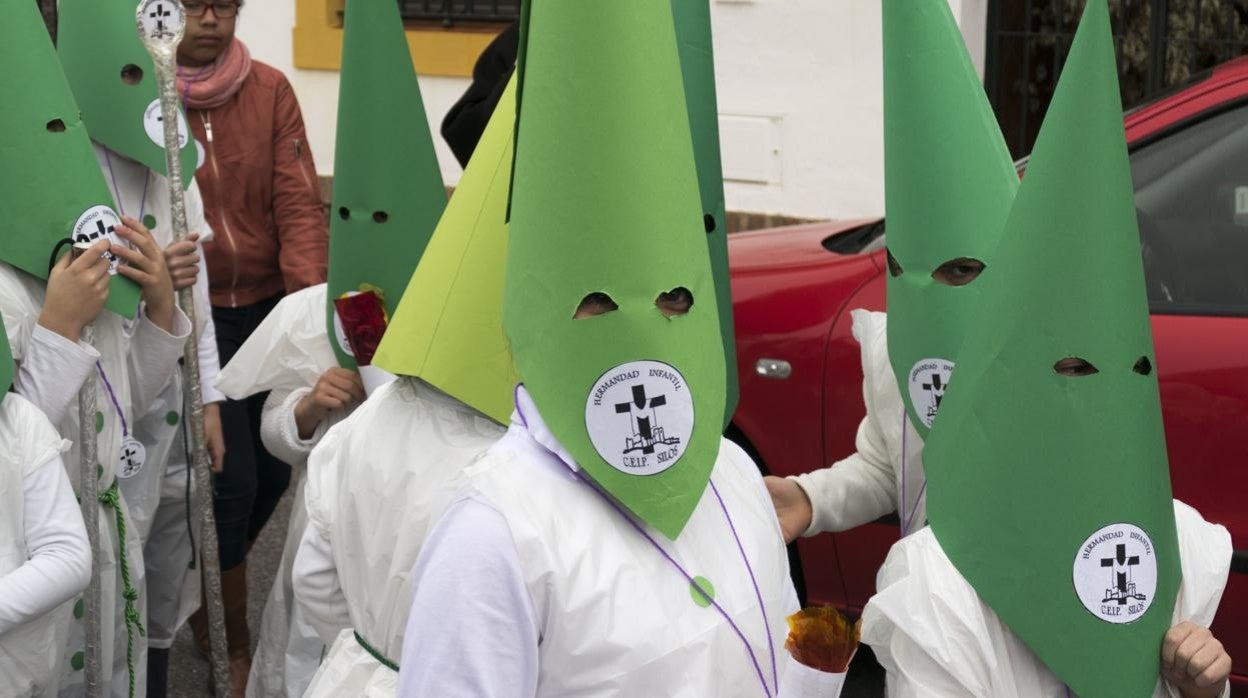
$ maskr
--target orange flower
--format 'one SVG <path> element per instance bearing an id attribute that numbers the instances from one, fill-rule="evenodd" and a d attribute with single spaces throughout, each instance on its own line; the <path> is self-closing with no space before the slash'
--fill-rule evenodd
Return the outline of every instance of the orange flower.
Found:
<path id="1" fill-rule="evenodd" d="M 851 622 L 834 607 L 807 607 L 787 618 L 790 631 L 785 646 L 795 660 L 808 667 L 829 673 L 845 673 L 858 646 L 860 637 L 860 621 Z"/>

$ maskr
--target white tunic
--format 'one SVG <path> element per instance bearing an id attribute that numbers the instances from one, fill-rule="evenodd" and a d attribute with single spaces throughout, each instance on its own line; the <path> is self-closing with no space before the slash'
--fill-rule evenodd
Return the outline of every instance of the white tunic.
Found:
<path id="1" fill-rule="evenodd" d="M 119 471 L 119 484 L 144 548 L 147 580 L 148 646 L 169 649 L 177 630 L 200 604 L 199 575 L 191 572 L 192 542 L 188 522 L 191 474 L 187 461 L 187 446 L 185 438 L 182 373 L 178 370 L 133 426 L 134 437 L 144 446 L 145 457 L 138 471 Z M 149 224 L 157 244 L 163 249 L 173 243 L 168 179 L 94 141 L 95 154 L 120 212 Z M 201 244 L 212 239 L 213 232 L 204 217 L 202 197 L 194 180 L 185 193 L 188 232 L 200 233 L 199 271 L 193 293 L 195 303 L 194 318 L 199 327 L 198 348 L 201 390 L 205 405 L 224 399 L 214 385 L 220 367 L 211 310 L 206 260 Z"/>
<path id="2" fill-rule="evenodd" d="M 320 375 L 338 364 L 327 333 L 325 284 L 318 284 L 285 296 L 236 353 L 233 360 L 222 370 L 217 387 L 234 400 L 270 389 L 262 413 L 261 440 L 271 454 L 292 466 L 294 499 L 278 573 L 267 600 L 246 691 L 247 697 L 303 696 L 327 648 L 295 603 L 292 585 L 292 571 L 299 543 L 308 524 L 304 497 L 307 457 L 329 427 L 345 418 L 353 408 L 333 411 L 319 424 L 309 440 L 300 438 L 293 413 L 297 403 L 310 393 Z"/>
<path id="3" fill-rule="evenodd" d="M 412 697 L 571 696 L 774 696 L 788 658 L 786 617 L 798 609 L 785 550 L 769 497 L 754 463 L 735 445 L 724 439 L 707 490 L 676 542 L 614 508 L 581 474 L 547 429 L 523 387 L 517 392 L 517 413 L 508 432 L 468 473 L 468 487 L 431 536 L 412 573 L 416 590 L 401 660 L 400 695 Z M 715 606 L 693 591 L 689 578 L 709 581 Z"/>
<path id="4" fill-rule="evenodd" d="M 394 695 L 396 674 L 364 650 L 354 637 L 355 631 L 384 656 L 395 660 L 400 654 L 411 595 L 409 573 L 434 522 L 454 494 L 453 485 L 468 465 L 504 433 L 501 427 L 467 406 L 415 378 L 402 378 L 377 390 L 358 410 L 328 433 L 309 459 L 306 499 L 310 522 L 295 563 L 294 586 L 299 603 L 326 643 L 333 645 L 309 688 L 307 696 Z"/>
<path id="5" fill-rule="evenodd" d="M 0 307 L 17 367 L 13 388 L 45 412 L 63 437 L 79 438 L 77 394 L 84 380 L 97 380 L 97 441 L 101 464 L 99 483 L 101 493 L 113 486 L 123 440 L 123 423 L 131 429 L 135 414 L 145 409 L 163 389 L 173 373 L 190 329 L 186 315 L 176 311 L 173 335 L 154 325 L 141 310 L 138 320 L 128 322 L 106 310 L 95 321 L 95 346 L 72 342 L 36 324 L 46 295 L 46 282 L 0 262 Z M 100 506 L 103 646 L 100 653 L 106 670 L 104 695 L 128 695 L 127 636 L 124 620 L 116 512 L 106 506 Z M 70 627 L 61 693 L 82 690 L 85 640 L 80 614 Z M 142 547 L 133 524 L 125 526 L 131 581 L 141 596 L 137 606 L 146 625 Z M 138 696 L 146 691 L 146 643 L 136 634 L 134 662 Z M 76 442 L 63 457 L 74 489 L 78 490 L 80 450 Z M 123 495 L 120 508 L 125 521 L 129 521 Z"/>
<path id="6" fill-rule="evenodd" d="M 39 409 L 17 394 L 6 393 L 0 406 L 0 695 L 16 697 L 55 695 L 73 606 L 69 603 L 90 582 L 91 554 L 81 516 L 60 456 L 67 446 Z"/>
<path id="7" fill-rule="evenodd" d="M 871 646 L 888 675 L 889 697 L 930 696 L 1001 698 L 1066 698 L 1066 687 L 978 596 L 949 560 L 928 527 L 894 544 L 876 581 L 879 591 L 868 603 L 863 613 L 862 641 Z M 1183 578 L 1172 618 L 1172 625 L 1188 620 L 1205 627 L 1210 626 L 1227 581 L 1232 550 L 1229 533 L 1221 526 L 1205 522 L 1195 510 L 1176 500 L 1174 504 Z M 1160 679 L 1153 694 L 1157 698 L 1178 698 L 1178 692 Z"/>
<path id="8" fill-rule="evenodd" d="M 855 453 L 829 467 L 793 477 L 810 498 L 813 510 L 812 522 L 803 535 L 810 536 L 823 532 L 848 530 L 897 511 L 903 536 L 922 528 L 926 520 L 925 483 L 921 460 L 923 441 L 906 415 L 903 401 L 887 353 L 887 317 L 885 313 L 860 310 L 852 310 L 853 334 L 860 344 L 864 377 L 863 390 L 866 413 L 857 432 Z"/>

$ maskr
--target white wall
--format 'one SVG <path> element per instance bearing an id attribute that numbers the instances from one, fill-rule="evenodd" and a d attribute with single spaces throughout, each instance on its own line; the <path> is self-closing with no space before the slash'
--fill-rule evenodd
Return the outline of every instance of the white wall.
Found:
<path id="1" fill-rule="evenodd" d="M 883 207 L 881 33 L 879 0 L 711 0 L 728 210 L 817 218 L 839 218 L 882 214 Z M 246 5 L 237 31 L 255 57 L 288 74 L 301 102 L 319 172 L 332 174 L 338 72 L 293 69 L 290 31 L 294 25 L 294 0 L 255 0 Z M 461 169 L 437 133 L 442 117 L 467 86 L 468 79 L 421 76 L 420 83 L 443 174 L 448 184 L 458 181 Z M 987 0 L 949 0 L 982 75 Z"/>

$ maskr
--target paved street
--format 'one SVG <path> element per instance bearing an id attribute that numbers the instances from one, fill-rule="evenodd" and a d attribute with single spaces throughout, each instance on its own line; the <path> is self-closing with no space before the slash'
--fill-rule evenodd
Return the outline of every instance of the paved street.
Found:
<path id="1" fill-rule="evenodd" d="M 254 643 L 258 637 L 263 607 L 269 593 L 280 559 L 287 527 L 294 487 L 292 486 L 280 503 L 272 518 L 252 549 L 248 557 L 249 597 L 249 623 Z M 192 634 L 188 624 L 177 636 L 171 654 L 169 695 L 175 698 L 212 698 L 208 688 L 210 669 L 207 660 L 199 657 L 192 648 Z"/>

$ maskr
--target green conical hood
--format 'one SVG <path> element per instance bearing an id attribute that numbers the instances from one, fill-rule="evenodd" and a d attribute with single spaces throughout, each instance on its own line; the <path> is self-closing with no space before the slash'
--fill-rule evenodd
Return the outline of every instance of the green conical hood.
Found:
<path id="1" fill-rule="evenodd" d="M 59 6 L 57 51 L 91 137 L 111 150 L 143 164 L 155 172 L 167 176 L 156 72 L 151 58 L 141 42 L 136 29 L 136 0 L 61 0 Z M 186 127 L 184 114 L 179 130 L 182 135 L 181 159 L 184 185 L 189 186 L 197 165 L 197 148 Z"/>
<path id="2" fill-rule="evenodd" d="M 669 538 L 678 536 L 703 493 L 718 452 L 725 405 L 724 351 L 670 0 L 638 0 L 627 3 L 539 0 L 530 4 L 523 43 L 520 104 L 504 302 L 504 325 L 520 374 L 549 428 L 580 466 L 614 498 Z M 660 294 L 684 287 L 695 300 L 687 315 L 666 318 L 655 306 Z M 599 316 L 573 320 L 580 301 L 591 293 L 609 294 L 619 309 Z"/>
<path id="3" fill-rule="evenodd" d="M 1004 140 L 946 0 L 883 0 L 886 212 L 888 250 L 903 272 L 887 277 L 888 352 L 911 421 L 922 436 L 927 434 L 972 314 L 981 279 L 956 288 L 935 281 L 933 272 L 947 262 L 961 258 L 975 259 L 989 266 L 1018 183 Z"/>
<path id="4" fill-rule="evenodd" d="M 333 328 L 335 298 L 366 285 L 380 289 L 388 311 L 392 313 L 446 206 L 447 197 L 427 123 L 426 113 L 397 7 L 393 2 L 353 2 L 346 4 L 330 235 L 327 311 Z M 340 336 L 333 344 L 341 364 L 349 368 L 356 365 Z"/>
<path id="5" fill-rule="evenodd" d="M 727 228 L 718 124 L 718 116 L 709 0 L 671 0 L 698 175 L 704 222 L 715 280 L 720 327 L 723 338 L 727 376 L 724 425 L 728 425 L 736 408 L 738 397 L 738 382 L 727 245 Z"/>
<path id="6" fill-rule="evenodd" d="M 513 409 L 513 389 L 518 379 L 502 328 L 503 283 L 507 248 L 507 226 L 505 218 L 512 161 L 515 107 L 515 82 L 514 78 L 503 94 L 408 285 L 372 363 L 395 374 L 417 376 L 499 422 L 506 423 Z"/>
<path id="7" fill-rule="evenodd" d="M 1169 624 L 1181 575 L 1154 356 L 1108 10 L 1104 0 L 1088 3 L 994 260 L 994 272 L 983 279 L 980 310 L 959 355 L 957 373 L 924 449 L 928 515 L 935 535 L 953 563 L 988 605 L 1076 694 L 1084 698 L 1149 695 L 1158 676 L 1160 644 Z M 1073 356 L 1090 362 L 1099 372 L 1081 376 L 1059 375 L 1055 363 Z"/>
<path id="8" fill-rule="evenodd" d="M 112 231 L 119 221 L 84 126 L 37 6 L 33 3 L 9 3 L 0 49 L 0 64 L 10 68 L 0 72 L 0 147 L 0 203 L 8 213 L 7 233 L 0 235 L 0 259 L 46 280 L 50 256 L 58 241 L 69 236 L 80 242 L 93 242 L 102 235 L 110 236 L 115 244 L 125 244 Z M 139 287 L 114 272 L 106 308 L 130 318 L 138 309 Z"/>

